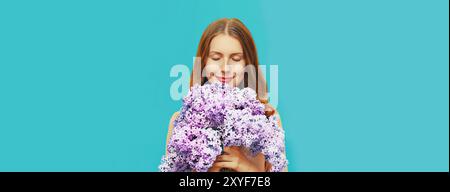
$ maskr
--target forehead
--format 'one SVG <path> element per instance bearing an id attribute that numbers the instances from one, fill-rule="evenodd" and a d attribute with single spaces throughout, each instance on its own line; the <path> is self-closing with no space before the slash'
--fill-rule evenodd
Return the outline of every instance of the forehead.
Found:
<path id="1" fill-rule="evenodd" d="M 225 34 L 221 34 L 213 38 L 210 44 L 210 51 L 214 51 L 226 54 L 237 53 L 242 53 L 243 51 L 242 46 L 239 41 L 235 38 L 231 36 Z"/>

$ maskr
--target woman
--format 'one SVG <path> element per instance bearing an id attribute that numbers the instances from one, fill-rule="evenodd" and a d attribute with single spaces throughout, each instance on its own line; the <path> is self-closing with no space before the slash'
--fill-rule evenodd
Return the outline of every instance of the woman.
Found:
<path id="1" fill-rule="evenodd" d="M 267 102 L 267 85 L 259 67 L 255 43 L 249 31 L 241 21 L 237 19 L 228 19 L 224 18 L 211 23 L 204 32 L 200 40 L 196 57 L 199 59 L 195 62 L 190 84 L 191 88 L 195 84 L 203 84 L 209 82 L 219 82 L 233 86 L 240 87 L 249 87 L 254 89 L 257 93 L 257 99 L 266 105 L 266 116 L 275 115 L 279 115 Z M 249 155 L 247 149 L 240 147 L 224 147 L 224 154 L 218 156 L 212 167 L 208 171 L 213 172 L 217 172 L 224 168 L 239 172 L 262 172 L 270 170 L 270 163 L 266 162 L 264 155 L 260 153 L 253 157 Z M 171 136 L 173 127 L 173 123 L 178 116 L 178 112 L 175 112 L 170 120 L 167 141 L 168 142 Z M 279 125 L 281 128 L 281 121 Z"/>

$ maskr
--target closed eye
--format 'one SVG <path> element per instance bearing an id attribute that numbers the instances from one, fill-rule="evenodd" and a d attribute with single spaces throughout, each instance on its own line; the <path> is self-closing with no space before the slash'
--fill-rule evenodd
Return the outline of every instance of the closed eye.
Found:
<path id="1" fill-rule="evenodd" d="M 239 60 L 240 62 L 242 58 L 240 57 L 232 57 L 232 60 L 238 62 Z"/>
<path id="2" fill-rule="evenodd" d="M 234 54 L 231 58 L 233 61 L 238 62 L 242 60 L 242 54 Z"/>
<path id="3" fill-rule="evenodd" d="M 216 61 L 220 60 L 220 57 L 214 56 L 210 58 L 215 61 Z"/>
<path id="4" fill-rule="evenodd" d="M 216 61 L 220 60 L 222 56 L 221 53 L 213 51 L 214 52 L 211 52 L 209 56 L 212 60 Z"/>

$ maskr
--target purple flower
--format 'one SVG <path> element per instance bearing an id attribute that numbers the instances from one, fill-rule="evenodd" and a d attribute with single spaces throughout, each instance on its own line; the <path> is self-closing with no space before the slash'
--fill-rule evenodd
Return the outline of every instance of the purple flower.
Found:
<path id="1" fill-rule="evenodd" d="M 193 87 L 184 99 L 180 114 L 174 122 L 174 129 L 167 148 L 167 153 L 163 158 L 159 167 L 161 171 L 166 172 L 195 171 L 202 172 L 206 171 L 211 167 L 217 156 L 222 153 L 222 148 L 226 146 L 241 146 L 250 150 L 252 156 L 263 152 L 267 161 L 273 165 L 271 171 L 282 171 L 287 164 L 285 153 L 284 136 L 284 132 L 278 125 L 278 119 L 274 116 L 267 118 L 264 114 L 264 105 L 256 99 L 256 94 L 252 89 L 248 88 L 241 89 L 218 83 L 208 83 L 202 86 L 197 85 Z"/>

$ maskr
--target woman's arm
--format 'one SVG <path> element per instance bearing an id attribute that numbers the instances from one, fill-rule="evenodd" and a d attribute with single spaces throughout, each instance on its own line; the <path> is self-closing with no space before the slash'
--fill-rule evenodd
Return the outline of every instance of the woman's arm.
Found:
<path id="1" fill-rule="evenodd" d="M 278 116 L 278 124 L 281 129 L 283 129 L 281 121 L 281 118 L 278 112 L 277 112 L 274 114 Z M 283 170 L 282 172 L 288 172 L 288 167 L 286 164 L 286 166 Z M 285 150 L 284 155 L 286 155 L 286 149 Z M 285 147 L 286 148 L 286 145 Z"/>
<path id="2" fill-rule="evenodd" d="M 272 114 L 277 116 L 278 118 L 278 126 L 282 129 L 283 129 L 281 121 L 281 118 L 278 112 L 279 111 L 274 110 L 274 108 L 268 104 L 266 104 L 266 115 L 267 113 L 267 107 L 270 111 L 270 109 L 273 110 Z M 266 161 L 265 164 L 265 168 L 266 172 L 269 172 L 271 168 L 271 164 L 270 163 Z M 288 166 L 287 166 L 281 171 L 284 172 L 288 172 Z M 284 154 L 285 155 L 286 155 L 285 151 Z"/>
<path id="3" fill-rule="evenodd" d="M 166 139 L 166 156 L 167 154 L 167 147 L 169 142 L 172 135 L 173 126 L 173 122 L 175 121 L 179 114 L 178 110 L 177 112 L 174 113 L 171 118 L 169 123 L 167 136 Z"/>

